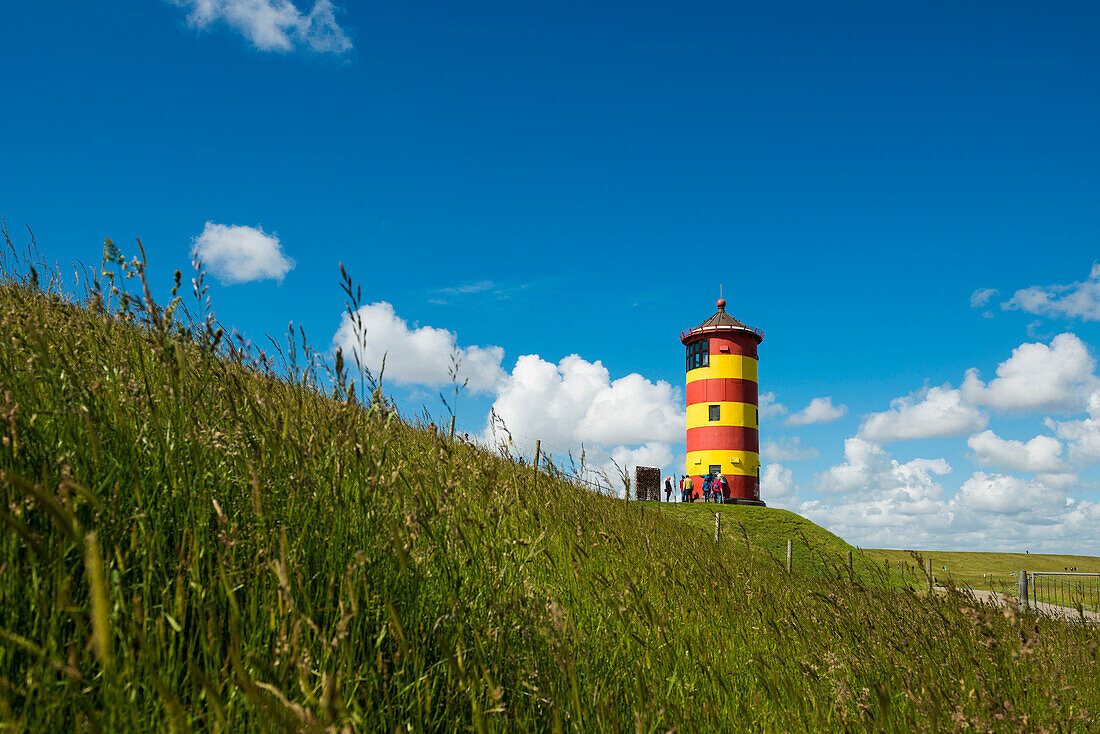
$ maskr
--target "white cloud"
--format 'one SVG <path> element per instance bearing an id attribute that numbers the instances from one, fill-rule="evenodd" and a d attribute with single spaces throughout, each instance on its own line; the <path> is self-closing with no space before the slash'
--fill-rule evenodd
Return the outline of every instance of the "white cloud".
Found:
<path id="1" fill-rule="evenodd" d="M 1053 317 L 1065 316 L 1090 321 L 1100 321 L 1100 264 L 1094 264 L 1087 280 L 1066 285 L 1035 286 L 1017 291 L 1010 300 L 1002 304 L 1002 308 L 1008 310 L 1017 309 L 1032 313 Z"/>
<path id="2" fill-rule="evenodd" d="M 633 448 L 626 446 L 617 446 L 610 453 L 610 457 L 621 467 L 626 468 L 633 483 L 634 475 L 634 468 L 638 466 L 663 468 L 668 467 L 672 464 L 673 456 L 671 449 L 667 444 L 656 442 L 652 442 Z M 608 460 L 602 459 L 603 452 L 597 449 L 593 456 L 594 463 L 604 469 L 609 477 L 614 478 L 613 469 Z M 673 484 L 674 488 L 678 487 L 678 479 L 674 479 Z M 665 474 L 662 472 L 662 489 Z"/>
<path id="3" fill-rule="evenodd" d="M 468 295 L 475 294 L 497 289 L 498 287 L 493 281 L 487 280 L 478 281 L 462 284 L 458 286 L 441 288 L 435 292 L 447 295 Z"/>
<path id="4" fill-rule="evenodd" d="M 785 423 L 790 426 L 798 426 L 835 421 L 847 413 L 847 405 L 833 406 L 830 396 L 813 399 L 805 409 L 788 417 Z"/>
<path id="5" fill-rule="evenodd" d="M 606 447 L 675 442 L 683 438 L 685 430 L 681 391 L 664 381 L 652 382 L 636 373 L 611 381 L 609 371 L 598 361 L 590 363 L 577 355 L 567 356 L 555 365 L 535 355 L 524 355 L 519 358 L 511 374 L 501 383 L 493 409 L 511 432 L 559 446 L 573 448 L 583 443 L 601 445 Z"/>
<path id="6" fill-rule="evenodd" d="M 1055 421 L 1050 418 L 1045 419 L 1045 425 L 1055 431 L 1058 437 L 1069 442 L 1069 457 L 1072 462 L 1085 465 L 1100 462 L 1100 392 L 1093 392 L 1088 399 L 1088 418 L 1072 421 Z"/>
<path id="7" fill-rule="evenodd" d="M 763 467 L 760 478 L 760 498 L 770 506 L 795 510 L 797 505 L 795 484 L 792 471 L 777 463 L 767 463 Z"/>
<path id="8" fill-rule="evenodd" d="M 499 346 L 483 346 L 457 347 L 457 336 L 453 332 L 429 326 L 410 328 L 405 320 L 397 316 L 391 304 L 380 302 L 359 307 L 357 313 L 361 321 L 362 333 L 347 312 L 342 315 L 341 323 L 333 339 L 333 347 L 342 347 L 347 362 L 352 363 L 354 353 L 359 353 L 361 363 L 377 376 L 385 358 L 384 381 L 397 384 L 436 387 L 451 384 L 452 353 L 461 361 L 457 381 L 468 380 L 468 389 L 474 393 L 493 392 L 504 380 L 506 375 L 501 366 L 505 351 Z M 364 340 L 363 349 L 359 343 L 360 332 Z"/>
<path id="9" fill-rule="evenodd" d="M 817 458 L 820 454 L 816 448 L 802 446 L 800 436 L 791 438 L 781 438 L 777 441 L 765 441 L 762 447 L 762 459 L 769 462 L 776 461 L 797 461 Z"/>
<path id="10" fill-rule="evenodd" d="M 932 387 L 914 396 L 903 397 L 893 400 L 888 411 L 869 415 L 862 424 L 858 435 L 874 442 L 883 443 L 907 439 L 953 436 L 980 430 L 986 426 L 988 420 L 978 409 L 964 403 L 960 392 L 946 385 L 941 387 Z"/>
<path id="11" fill-rule="evenodd" d="M 652 382 L 636 372 L 612 381 L 608 370 L 599 361 L 590 362 L 576 355 L 567 356 L 555 364 L 534 355 L 522 355 L 511 372 L 500 384 L 492 409 L 522 450 L 530 451 L 536 439 L 541 440 L 544 452 L 552 452 L 561 460 L 568 451 L 578 458 L 583 445 L 586 464 L 595 473 L 604 472 L 611 482 L 613 491 L 618 494 L 621 484 L 613 460 L 633 478 L 635 466 L 654 466 L 675 474 L 682 473 L 682 462 L 674 466 L 670 444 L 683 441 L 685 429 L 682 392 L 664 381 Z M 490 421 L 482 438 L 492 445 L 498 445 L 508 437 Z"/>
<path id="12" fill-rule="evenodd" d="M 231 284 L 270 279 L 281 281 L 295 265 L 294 261 L 283 254 L 278 236 L 265 234 L 262 229 L 243 226 L 218 224 L 207 221 L 201 234 L 194 239 L 192 251 L 214 275 L 224 282 Z"/>
<path id="13" fill-rule="evenodd" d="M 188 24 L 204 30 L 216 22 L 223 22 L 242 34 L 259 50 L 290 51 L 304 45 L 315 52 L 342 53 L 352 49 L 352 44 L 346 33 L 336 21 L 336 8 L 330 0 L 316 0 L 310 13 L 304 13 L 288 0 L 168 0 L 176 5 L 188 9 Z"/>
<path id="14" fill-rule="evenodd" d="M 1056 472 L 1052 473 L 1041 473 L 1036 476 L 1036 480 L 1045 486 L 1063 492 L 1073 488 L 1081 488 L 1083 484 L 1080 478 L 1075 474 L 1071 472 Z"/>
<path id="15" fill-rule="evenodd" d="M 759 395 L 758 403 L 759 415 L 762 418 L 783 415 L 787 413 L 787 408 L 777 401 L 774 391 Z"/>
<path id="16" fill-rule="evenodd" d="M 961 390 L 965 400 L 972 405 L 983 405 L 1006 410 L 1063 410 L 1083 407 L 1090 390 L 1096 386 L 1097 380 L 1092 374 L 1095 364 L 1086 345 L 1073 333 L 1064 333 L 1054 337 L 1049 346 L 1039 343 L 1025 343 L 1016 348 L 1009 359 L 999 365 L 996 371 L 997 377 L 987 385 L 980 380 L 978 370 L 973 368 L 967 371 Z"/>
<path id="17" fill-rule="evenodd" d="M 982 288 L 974 291 L 970 297 L 970 303 L 971 307 L 976 308 L 987 304 L 991 298 L 999 293 L 998 289 L 986 288 Z"/>
<path id="18" fill-rule="evenodd" d="M 853 543 L 866 547 L 919 548 L 930 550 L 968 549 L 1076 553 L 1100 552 L 1100 537 L 1094 530 L 1100 520 L 1100 504 L 1067 494 L 1093 489 L 1072 470 L 1079 466 L 1100 461 L 1100 383 L 1094 374 L 1095 363 L 1084 343 L 1072 334 L 1060 334 L 1048 343 L 1022 344 L 997 368 L 996 377 L 985 385 L 976 370 L 969 370 L 959 390 L 945 384 L 891 402 L 890 410 L 866 416 L 858 435 L 845 441 L 845 460 L 817 476 L 817 486 L 826 497 L 801 503 L 797 511 Z M 939 477 L 951 469 L 944 459 L 915 459 L 903 463 L 892 458 L 879 444 L 900 439 L 971 434 L 968 443 L 976 461 L 1004 470 L 1036 472 L 1032 479 L 984 471 L 974 472 L 953 495 L 941 485 Z M 1056 436 L 1036 436 L 1025 442 L 1004 439 L 985 429 L 989 418 L 980 408 L 1078 410 L 1088 403 L 1089 417 L 1082 420 L 1044 422 Z"/>
<path id="19" fill-rule="evenodd" d="M 887 496 L 892 502 L 909 508 L 908 514 L 922 514 L 920 508 L 929 508 L 928 502 L 942 495 L 943 489 L 932 476 L 950 473 L 951 467 L 945 459 L 915 459 L 903 464 L 893 459 L 879 446 L 858 436 L 846 439 L 844 447 L 845 462 L 832 467 L 819 476 L 819 484 L 825 492 L 864 495 L 871 494 Z"/>
<path id="20" fill-rule="evenodd" d="M 1035 480 L 1029 481 L 1008 475 L 988 474 L 979 471 L 975 473 L 961 486 L 952 503 L 958 508 L 1005 515 L 1016 515 L 1025 511 L 1034 512 L 1039 509 L 1065 507 L 1065 496 Z"/>
<path id="21" fill-rule="evenodd" d="M 800 504 L 799 513 L 837 533 L 849 542 L 869 547 L 899 547 L 905 534 L 898 534 L 896 529 L 925 528 L 944 508 L 944 489 L 936 477 L 950 473 L 951 467 L 945 459 L 915 459 L 905 463 L 898 462 L 879 446 L 858 437 L 845 440 L 845 461 L 818 475 L 818 484 L 823 491 L 836 495 L 830 500 L 813 500 Z"/>
<path id="22" fill-rule="evenodd" d="M 1042 435 L 1036 436 L 1026 443 L 1019 441 L 1000 438 L 991 429 L 969 437 L 967 444 L 974 453 L 978 463 L 1002 469 L 1036 472 L 1056 472 L 1064 467 L 1060 455 L 1064 446 L 1055 438 Z"/>
<path id="23" fill-rule="evenodd" d="M 845 462 L 818 476 L 823 489 L 837 493 L 831 499 L 803 502 L 797 511 L 860 547 L 913 548 L 928 550 L 967 549 L 1081 553 L 1100 552 L 1100 538 L 1094 530 L 1100 520 L 1100 505 L 1065 495 L 1064 490 L 1078 481 L 1069 473 L 1042 474 L 1029 481 L 1008 475 L 975 472 L 951 498 L 935 478 L 950 471 L 947 462 L 941 459 L 897 462 L 879 447 L 856 437 L 845 442 Z"/>

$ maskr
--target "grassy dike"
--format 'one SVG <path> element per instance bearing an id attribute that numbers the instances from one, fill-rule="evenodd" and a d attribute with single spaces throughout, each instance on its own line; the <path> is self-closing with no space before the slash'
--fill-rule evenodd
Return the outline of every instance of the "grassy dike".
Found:
<path id="1" fill-rule="evenodd" d="M 899 586 L 902 578 L 896 572 L 884 574 L 885 565 L 869 557 L 834 534 L 793 512 L 776 508 L 695 502 L 686 504 L 676 503 L 662 503 L 656 510 L 713 535 L 715 531 L 715 514 L 721 514 L 719 542 L 740 555 L 746 556 L 763 565 L 786 569 L 787 540 L 793 541 L 792 570 L 798 574 L 821 575 L 831 578 L 847 578 L 847 553 L 852 551 L 854 575 L 864 583 L 882 587 L 885 574 L 888 584 Z"/>
<path id="2" fill-rule="evenodd" d="M 381 400 L 358 401 L 341 358 L 327 366 L 315 352 L 285 343 L 278 363 L 227 342 L 212 320 L 159 310 L 146 296 L 113 310 L 94 295 L 86 306 L 41 292 L 33 279 L 7 274 L 0 295 L 0 717 L 12 731 L 544 730 L 561 731 L 1093 731 L 1100 707 L 1096 630 L 986 609 L 956 595 L 929 599 L 865 579 L 862 584 L 799 570 L 788 576 L 775 562 L 735 542 L 715 550 L 711 535 L 687 517 L 598 495 L 404 421 Z"/>

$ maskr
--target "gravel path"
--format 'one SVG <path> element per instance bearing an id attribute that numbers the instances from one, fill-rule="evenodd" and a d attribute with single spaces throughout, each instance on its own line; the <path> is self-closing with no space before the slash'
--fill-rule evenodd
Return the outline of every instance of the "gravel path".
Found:
<path id="1" fill-rule="evenodd" d="M 1075 609 L 1041 602 L 1031 602 L 1032 609 L 1052 618 L 1070 621 L 1079 621 L 1081 617 L 1080 613 Z M 1007 606 L 1005 599 L 999 594 L 993 592 L 981 590 L 972 590 L 971 592 L 978 601 L 1001 607 Z M 1090 621 L 1100 622 L 1100 613 L 1085 611 L 1085 618 Z"/>

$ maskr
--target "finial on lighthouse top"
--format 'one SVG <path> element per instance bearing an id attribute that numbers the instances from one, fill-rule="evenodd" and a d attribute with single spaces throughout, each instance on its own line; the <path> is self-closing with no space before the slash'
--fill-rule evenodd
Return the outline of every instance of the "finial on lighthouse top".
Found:
<path id="1" fill-rule="evenodd" d="M 752 335 L 758 344 L 762 341 L 764 335 L 761 330 L 747 326 L 726 312 L 726 302 L 722 293 L 722 284 L 720 284 L 719 298 L 716 303 L 718 311 L 698 327 L 680 333 L 682 343 L 687 344 L 706 335 L 712 335 L 718 332 L 746 332 Z"/>

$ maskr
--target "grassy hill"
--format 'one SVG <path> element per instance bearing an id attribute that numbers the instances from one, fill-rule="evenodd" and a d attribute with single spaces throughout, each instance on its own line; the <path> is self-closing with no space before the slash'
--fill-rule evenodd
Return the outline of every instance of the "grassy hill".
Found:
<path id="1" fill-rule="evenodd" d="M 666 512 L 597 495 L 570 484 L 551 469 L 537 474 L 503 456 L 437 434 L 400 415 L 338 356 L 330 361 L 301 343 L 284 343 L 275 358 L 233 341 L 203 312 L 191 316 L 176 302 L 158 308 L 142 285 L 140 269 L 109 253 L 116 284 L 136 284 L 135 300 L 121 300 L 109 280 L 80 305 L 36 286 L 55 283 L 43 270 L 20 276 L 4 261 L 0 307 L 0 721 L 14 731 L 342 731 L 361 730 L 750 731 L 1091 730 L 1100 707 L 1096 630 L 982 608 L 962 597 L 929 598 L 798 569 L 789 575 L 751 547 L 713 545 L 700 507 Z M 729 508 L 749 532 L 748 518 L 786 518 L 777 513 L 751 515 Z"/>
<path id="2" fill-rule="evenodd" d="M 647 503 L 652 509 L 693 526 L 713 536 L 715 524 L 714 515 L 718 513 L 722 515 L 721 534 L 732 545 L 765 564 L 785 566 L 788 539 L 793 541 L 793 568 L 801 572 L 834 576 L 844 571 L 847 552 L 852 551 L 855 574 L 869 582 L 880 582 L 883 575 L 871 560 L 863 556 L 860 551 L 832 533 L 801 516 L 783 509 L 725 504 L 721 505 L 695 502 L 687 504 L 675 503 Z"/>

